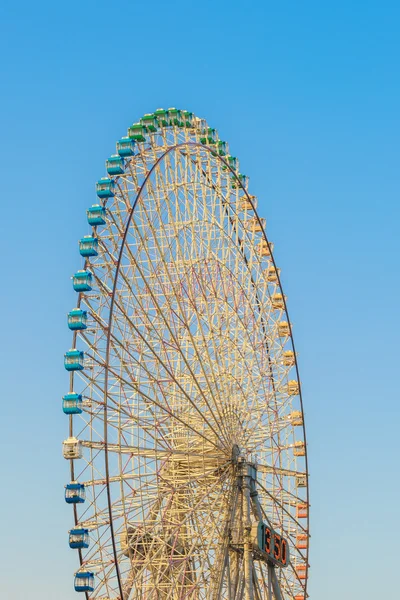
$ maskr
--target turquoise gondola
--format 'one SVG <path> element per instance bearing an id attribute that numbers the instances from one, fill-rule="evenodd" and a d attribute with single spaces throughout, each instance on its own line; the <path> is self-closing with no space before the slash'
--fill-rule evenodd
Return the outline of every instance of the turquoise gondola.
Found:
<path id="1" fill-rule="evenodd" d="M 131 139 L 128 137 L 122 137 L 117 143 L 117 153 L 122 157 L 129 157 L 134 155 L 135 151 L 135 141 Z"/>
<path id="2" fill-rule="evenodd" d="M 62 404 L 63 412 L 68 415 L 73 414 L 82 414 L 82 395 L 72 392 L 63 396 L 63 402 Z"/>
<path id="3" fill-rule="evenodd" d="M 71 349 L 65 353 L 64 358 L 64 366 L 67 371 L 76 371 L 84 369 L 84 352 L 76 349 Z"/>
<path id="4" fill-rule="evenodd" d="M 91 285 L 92 281 L 92 275 L 89 271 L 81 270 L 75 273 L 73 277 L 73 286 L 74 290 L 78 292 L 82 292 L 91 291 L 92 287 Z"/>
<path id="5" fill-rule="evenodd" d="M 86 572 L 81 571 L 76 573 L 75 576 L 74 587 L 76 592 L 90 592 L 94 591 L 94 572 Z"/>
<path id="6" fill-rule="evenodd" d="M 76 528 L 69 531 L 69 547 L 73 549 L 85 549 L 89 548 L 89 533 L 88 529 L 80 528 Z"/>
<path id="7" fill-rule="evenodd" d="M 101 178 L 96 184 L 96 192 L 98 197 L 101 198 L 109 198 L 114 196 L 114 190 L 115 184 L 113 180 L 108 178 Z"/>
<path id="8" fill-rule="evenodd" d="M 87 328 L 87 311 L 82 310 L 78 308 L 75 308 L 68 313 L 68 325 L 69 329 L 74 330 L 83 330 Z"/>
<path id="9" fill-rule="evenodd" d="M 87 215 L 88 223 L 93 226 L 102 225 L 106 224 L 106 208 L 98 204 L 95 204 L 87 210 Z"/>
<path id="10" fill-rule="evenodd" d="M 65 502 L 69 504 L 80 504 L 84 503 L 86 498 L 86 494 L 85 485 L 75 482 L 71 482 L 65 486 Z"/>
<path id="11" fill-rule="evenodd" d="M 79 250 L 80 254 L 84 257 L 92 257 L 98 255 L 98 239 L 92 236 L 84 236 L 79 242 Z"/>
<path id="12" fill-rule="evenodd" d="M 106 169 L 109 175 L 119 175 L 124 173 L 124 161 L 122 157 L 118 154 L 116 155 L 112 155 L 106 162 Z"/>

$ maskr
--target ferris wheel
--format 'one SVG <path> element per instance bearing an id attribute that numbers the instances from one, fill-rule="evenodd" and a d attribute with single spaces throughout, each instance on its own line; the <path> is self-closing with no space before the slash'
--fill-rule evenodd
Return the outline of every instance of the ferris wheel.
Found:
<path id="1" fill-rule="evenodd" d="M 265 235 L 265 221 L 257 213 L 257 198 L 248 191 L 248 178 L 239 172 L 239 164 L 217 132 L 191 113 L 172 108 L 143 116 L 117 144 L 117 152 L 106 161 L 107 176 L 97 182 L 97 202 L 86 211 L 91 232 L 80 239 L 81 268 L 73 275 L 73 287 L 77 294 L 76 306 L 67 316 L 73 344 L 63 360 L 70 377 L 69 390 L 63 398 L 63 411 L 69 418 L 69 433 L 63 444 L 63 454 L 70 464 L 70 480 L 65 489 L 65 501 L 72 506 L 74 523 L 69 533 L 69 546 L 77 552 L 79 563 L 74 580 L 75 590 L 97 600 L 303 600 L 307 598 L 309 511 L 307 455 L 300 385 L 290 322 L 271 243 Z"/>

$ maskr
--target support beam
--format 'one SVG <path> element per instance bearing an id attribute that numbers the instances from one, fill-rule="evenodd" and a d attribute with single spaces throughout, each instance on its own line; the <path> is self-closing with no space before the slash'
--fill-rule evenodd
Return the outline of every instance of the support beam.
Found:
<path id="1" fill-rule="evenodd" d="M 271 578 L 273 591 L 275 598 L 275 600 L 283 600 L 282 597 L 280 587 L 274 566 L 271 569 Z"/>
<path id="2" fill-rule="evenodd" d="M 272 576 L 273 566 L 270 564 L 268 564 L 268 600 L 273 600 L 272 595 Z"/>
<path id="3" fill-rule="evenodd" d="M 254 594 L 255 600 L 263 600 L 263 597 L 260 589 L 259 582 L 257 577 L 257 573 L 253 562 L 253 578 Z"/>
<path id="4" fill-rule="evenodd" d="M 244 560 L 245 600 L 254 600 L 253 587 L 253 559 L 252 552 L 251 529 L 251 499 L 250 495 L 251 489 L 251 478 L 247 473 L 243 477 L 243 510 L 242 508 L 243 522 L 244 548 Z"/>
<path id="5" fill-rule="evenodd" d="M 235 598 L 235 600 L 242 600 L 243 596 L 244 581 L 243 570 L 240 570 L 240 572 L 238 578 L 238 583 Z"/>

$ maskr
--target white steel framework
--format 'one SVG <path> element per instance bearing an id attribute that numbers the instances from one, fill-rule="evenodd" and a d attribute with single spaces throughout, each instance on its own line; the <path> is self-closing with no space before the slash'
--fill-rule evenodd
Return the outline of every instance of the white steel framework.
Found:
<path id="1" fill-rule="evenodd" d="M 305 599 L 308 565 L 308 479 L 305 437 L 299 379 L 290 322 L 272 250 L 256 208 L 256 199 L 247 191 L 247 182 L 214 143 L 200 142 L 206 123 L 194 117 L 190 128 L 169 124 L 145 135 L 145 141 L 136 143 L 134 156 L 125 159 L 124 173 L 113 177 L 115 195 L 103 201 L 107 211 L 106 224 L 91 231 L 99 243 L 98 255 L 87 259 L 82 267 L 93 274 L 92 290 L 79 294 L 77 307 L 88 311 L 87 328 L 73 333 L 72 347 L 85 351 L 84 370 L 70 373 L 70 391 L 83 394 L 83 413 L 70 417 L 69 435 L 81 441 L 82 459 L 71 459 L 71 480 L 85 484 L 86 503 L 74 505 L 75 526 L 89 529 L 90 548 L 79 550 L 80 570 L 95 572 L 94 590 L 85 592 L 88 599 L 132 600 Z M 284 536 L 290 544 L 290 562 L 286 569 L 275 567 L 258 553 L 252 532 L 260 519 Z"/>

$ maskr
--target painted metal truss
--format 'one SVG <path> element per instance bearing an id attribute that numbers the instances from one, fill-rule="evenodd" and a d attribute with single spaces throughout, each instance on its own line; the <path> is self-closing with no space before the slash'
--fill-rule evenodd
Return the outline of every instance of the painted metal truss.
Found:
<path id="1" fill-rule="evenodd" d="M 87 328 L 73 333 L 73 347 L 85 351 L 85 369 L 70 374 L 70 391 L 83 394 L 83 413 L 70 418 L 70 435 L 81 441 L 83 458 L 71 461 L 71 480 L 86 484 L 86 502 L 74 506 L 75 525 L 89 529 L 90 547 L 79 551 L 81 570 L 95 572 L 95 588 L 86 598 L 132 600 L 305 599 L 308 563 L 308 483 L 304 426 L 296 359 L 286 305 L 272 251 L 255 204 L 238 174 L 212 145 L 201 143 L 196 121 L 192 128 L 166 127 L 146 136 L 145 142 L 136 143 L 136 153 L 125 161 L 124 173 L 114 176 L 115 194 L 105 201 L 107 223 L 90 231 L 98 240 L 98 255 L 85 259 L 84 268 L 93 274 L 92 290 L 79 294 L 77 306 L 88 312 Z M 257 520 L 263 520 L 290 541 L 290 564 L 282 570 L 261 559 L 250 533 Z M 254 465 L 258 476 L 252 479 L 243 474 L 243 464 Z"/>

